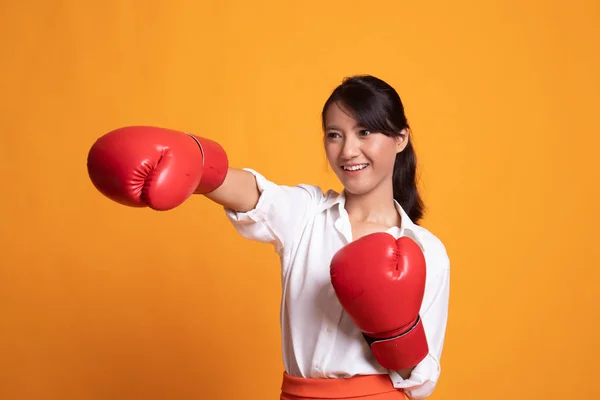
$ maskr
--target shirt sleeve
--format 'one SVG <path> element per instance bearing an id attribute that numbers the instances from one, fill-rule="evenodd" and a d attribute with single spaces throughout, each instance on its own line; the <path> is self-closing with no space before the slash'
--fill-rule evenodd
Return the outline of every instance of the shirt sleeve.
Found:
<path id="1" fill-rule="evenodd" d="M 255 177 L 260 196 L 255 208 L 246 212 L 239 212 L 225 207 L 226 215 L 233 225 L 237 232 L 247 239 L 273 245 L 277 253 L 282 254 L 284 248 L 292 243 L 310 216 L 315 207 L 324 196 L 320 188 L 310 185 L 287 186 L 275 184 L 256 171 L 245 168 L 244 170 L 252 173 Z"/>
<path id="2" fill-rule="evenodd" d="M 395 388 L 402 389 L 407 396 L 413 400 L 425 399 L 433 393 L 441 372 L 440 362 L 445 335 L 448 316 L 449 288 L 449 260 L 447 255 L 445 251 L 435 256 L 435 262 L 441 263 L 431 281 L 432 288 L 424 299 L 421 316 L 429 347 L 429 354 L 413 370 L 409 379 L 403 379 L 396 370 L 389 373 Z"/>

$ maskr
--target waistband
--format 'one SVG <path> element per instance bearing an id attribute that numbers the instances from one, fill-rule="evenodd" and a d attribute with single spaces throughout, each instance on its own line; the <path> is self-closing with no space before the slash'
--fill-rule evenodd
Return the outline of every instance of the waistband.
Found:
<path id="1" fill-rule="evenodd" d="M 406 397 L 402 391 L 393 387 L 391 380 L 387 374 L 363 375 L 356 376 L 349 378 L 325 379 L 305 378 L 292 376 L 284 372 L 282 385 L 281 389 L 283 394 L 291 395 L 295 397 L 313 399 L 349 399 L 386 394 L 385 399 L 405 399 Z"/>

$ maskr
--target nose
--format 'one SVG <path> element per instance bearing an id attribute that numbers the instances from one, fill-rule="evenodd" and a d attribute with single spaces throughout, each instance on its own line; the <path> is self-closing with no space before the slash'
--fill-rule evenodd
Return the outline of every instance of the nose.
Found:
<path id="1" fill-rule="evenodd" d="M 357 138 L 354 137 L 354 135 L 347 135 L 344 141 L 342 149 L 340 155 L 342 159 L 346 160 L 350 160 L 356 157 L 360 154 L 360 144 Z"/>

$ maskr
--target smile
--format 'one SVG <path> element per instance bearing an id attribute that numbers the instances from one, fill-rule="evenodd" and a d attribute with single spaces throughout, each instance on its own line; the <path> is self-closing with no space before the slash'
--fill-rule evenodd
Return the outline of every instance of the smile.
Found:
<path id="1" fill-rule="evenodd" d="M 369 164 L 358 164 L 349 166 L 342 165 L 342 169 L 343 169 L 347 171 L 358 171 L 366 168 Z"/>

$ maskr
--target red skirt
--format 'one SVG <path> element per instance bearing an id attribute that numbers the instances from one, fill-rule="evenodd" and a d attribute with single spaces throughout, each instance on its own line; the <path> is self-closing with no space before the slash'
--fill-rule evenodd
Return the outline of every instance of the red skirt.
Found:
<path id="1" fill-rule="evenodd" d="M 350 400 L 354 399 L 367 400 L 405 400 L 406 396 L 402 390 L 394 388 L 388 375 L 383 374 L 358 376 L 350 378 L 326 379 L 318 379 L 295 377 L 291 376 L 284 372 L 280 400 L 322 400 L 341 399 Z"/>

